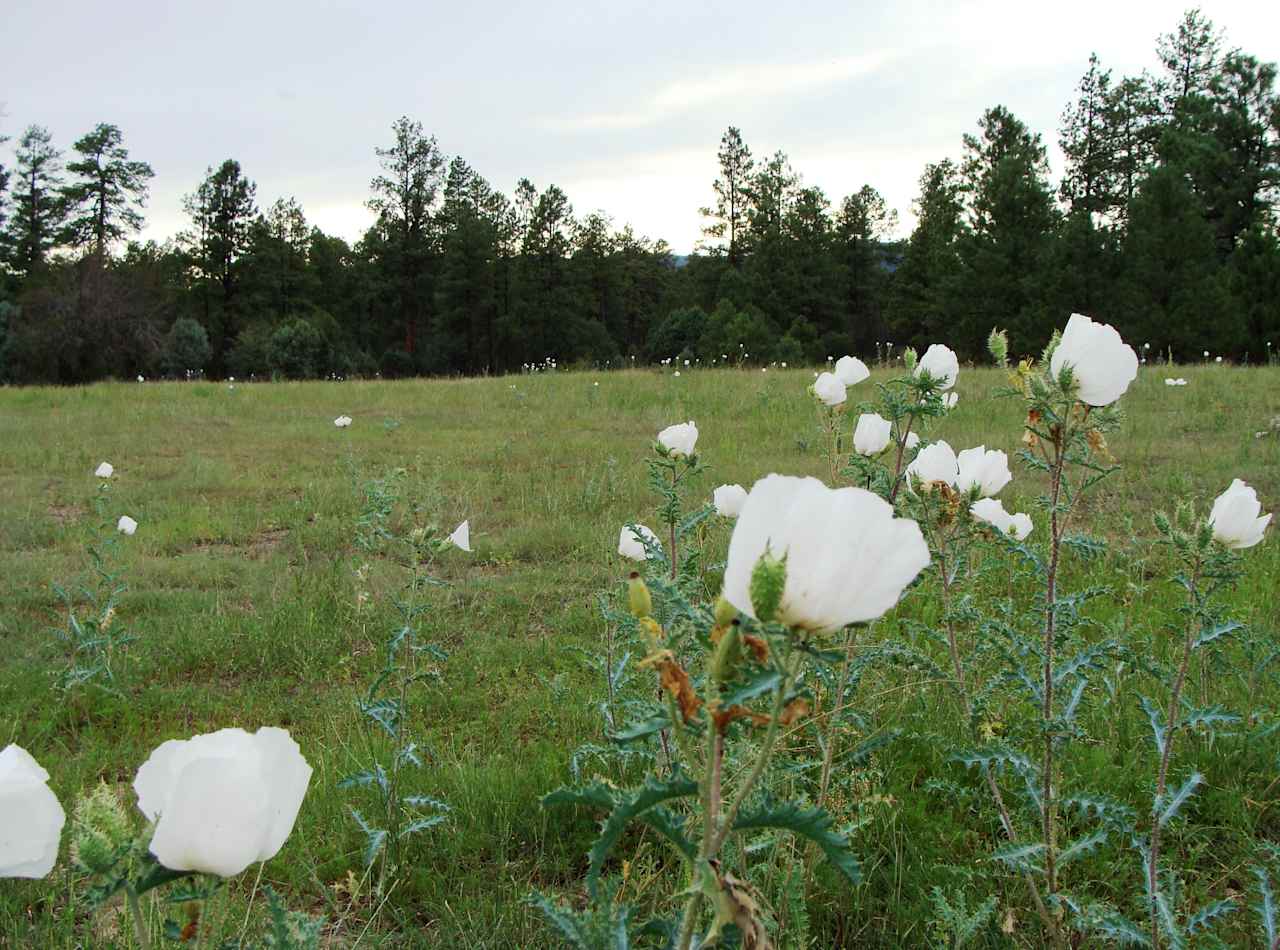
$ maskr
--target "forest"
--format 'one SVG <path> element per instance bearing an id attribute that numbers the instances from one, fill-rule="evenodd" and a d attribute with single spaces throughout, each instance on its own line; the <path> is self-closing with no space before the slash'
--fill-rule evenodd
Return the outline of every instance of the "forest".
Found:
<path id="1" fill-rule="evenodd" d="M 897 216 L 871 182 L 837 201 L 805 181 L 783 151 L 756 155 L 737 126 L 723 132 L 699 247 L 686 256 L 597 212 L 577 214 L 564 189 L 521 179 L 508 196 L 406 115 L 375 150 L 381 171 L 369 184 L 367 204 L 376 220 L 354 245 L 313 227 L 295 198 L 260 196 L 251 173 L 232 157 L 211 167 L 184 200 L 189 226 L 163 243 L 139 241 L 153 167 L 129 154 L 121 128 L 102 122 L 62 150 L 49 130 L 33 125 L 14 137 L 0 173 L 0 382 L 77 384 L 102 379 L 214 377 L 269 378 L 499 374 L 547 364 L 613 367 L 672 359 L 798 363 L 948 339 L 964 358 L 978 357 L 992 325 L 1007 329 L 1014 353 L 1036 352 L 1071 311 L 1112 324 L 1150 356 L 1190 362 L 1211 354 L 1242 363 L 1269 362 L 1280 343 L 1280 107 L 1275 66 L 1234 47 L 1202 12 L 1192 10 L 1156 42 L 1157 72 L 1120 77 L 1092 56 L 1056 131 L 1066 164 L 1053 178 L 1043 137 L 1001 104 L 987 109 L 962 141 L 961 160 L 940 159 L 921 170 L 910 237 L 896 240 Z"/>

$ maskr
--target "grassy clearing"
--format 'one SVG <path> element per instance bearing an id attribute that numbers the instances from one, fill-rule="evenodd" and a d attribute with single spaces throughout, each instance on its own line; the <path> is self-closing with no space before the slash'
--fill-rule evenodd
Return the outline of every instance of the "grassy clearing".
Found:
<path id="1" fill-rule="evenodd" d="M 595 704 L 602 689 L 572 649 L 597 650 L 603 633 L 594 599 L 625 574 L 614 551 L 623 521 L 652 519 L 642 460 L 657 429 L 692 417 L 700 427 L 699 452 L 712 467 L 704 491 L 722 482 L 749 484 L 768 471 L 824 476 L 828 468 L 804 371 L 692 371 L 678 378 L 644 371 L 428 382 L 246 385 L 115 384 L 73 389 L 0 390 L 0 574 L 5 580 L 0 607 L 0 744 L 20 742 L 50 770 L 54 789 L 68 806 L 100 778 L 123 785 L 159 741 L 232 725 L 289 727 L 316 770 L 294 836 L 263 874 L 297 906 L 328 914 L 337 946 L 553 947 L 538 914 L 521 901 L 532 888 L 577 894 L 593 829 L 592 815 L 540 809 L 539 796 L 565 781 L 570 751 L 602 736 Z M 1025 943 L 1031 926 L 1016 883 L 986 862 L 996 832 L 971 776 L 947 761 L 933 737 L 957 732 L 955 701 L 944 684 L 890 668 L 861 688 L 870 731 L 899 727 L 905 734 L 863 770 L 841 778 L 833 801 L 841 823 L 856 821 L 867 881 L 852 893 L 831 881 L 809 905 L 819 945 L 925 945 L 933 885 L 1001 899 L 1000 918 L 1013 911 L 1013 934 L 989 934 L 990 945 Z M 1126 423 L 1109 447 L 1124 469 L 1090 499 L 1088 516 L 1113 545 L 1101 560 L 1069 566 L 1069 583 L 1107 583 L 1114 593 L 1096 618 L 1161 659 L 1172 651 L 1177 594 L 1160 578 L 1166 556 L 1152 547 L 1151 512 L 1191 496 L 1205 505 L 1236 476 L 1255 486 L 1268 511 L 1280 507 L 1280 438 L 1253 438 L 1280 410 L 1280 370 L 1180 366 L 1187 388 L 1165 388 L 1160 367 L 1145 370 L 1125 398 Z M 400 467 L 406 472 L 395 528 L 472 519 L 474 555 L 445 558 L 438 573 L 453 582 L 428 618 L 429 637 L 450 654 L 440 685 L 423 687 L 414 728 L 435 756 L 419 787 L 453 804 L 454 820 L 420 840 L 414 866 L 380 907 L 359 884 L 361 840 L 345 810 L 357 800 L 334 787 L 366 741 L 353 702 L 380 664 L 380 648 L 395 619 L 388 597 L 399 577 L 394 565 L 352 546 L 364 483 Z M 105 458 L 116 466 L 111 513 L 135 516 L 141 528 L 119 548 L 129 588 L 121 610 L 137 639 L 122 669 L 123 695 L 59 705 L 50 680 L 64 655 L 49 631 L 62 620 L 51 585 L 82 574 L 95 466 Z M 1167 840 L 1201 893 L 1243 893 L 1253 839 L 1280 839 L 1275 752 L 1226 740 L 1187 746 L 1180 765 L 1203 770 L 1209 781 L 1191 822 Z M 1137 700 L 1144 675 L 1130 669 L 1115 675 L 1116 697 L 1094 704 L 1090 733 L 1108 740 L 1073 757 L 1067 768 L 1114 795 L 1142 804 L 1154 763 Z M 90 932 L 121 942 L 112 920 L 73 921 L 68 901 L 77 884 L 64 859 L 50 880 L 0 885 L 0 945 L 82 945 Z M 962 371 L 959 408 L 930 432 L 959 448 L 981 443 L 1014 453 L 1020 433 L 1019 403 L 988 398 L 1004 379 L 994 370 Z M 1247 558 L 1247 577 L 1232 596 L 1238 618 L 1274 638 L 1280 630 L 1280 548 L 1274 533 Z M 1244 655 L 1216 676 L 1215 699 L 1239 711 L 1275 715 L 1280 686 L 1249 678 Z M 1118 847 L 1079 866 L 1097 892 L 1138 888 L 1137 857 Z M 1002 496 L 1009 510 L 1031 510 L 1040 485 L 1020 470 Z M 221 910 L 228 934 L 237 932 L 252 879 L 246 874 Z M 929 620 L 929 598 L 913 598 L 898 614 Z M 902 636 L 891 616 L 874 636 Z M 347 431 L 331 425 L 340 412 L 356 419 Z M 928 784 L 935 778 L 955 785 L 949 797 Z M 1232 936 L 1247 943 L 1244 913 Z M 353 569 L 368 560 L 364 584 Z"/>

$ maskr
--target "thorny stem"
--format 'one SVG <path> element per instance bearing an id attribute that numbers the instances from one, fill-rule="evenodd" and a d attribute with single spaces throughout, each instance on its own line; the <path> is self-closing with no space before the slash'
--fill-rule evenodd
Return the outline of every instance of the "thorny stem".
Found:
<path id="1" fill-rule="evenodd" d="M 914 421 L 914 415 L 908 415 L 906 424 L 897 441 L 897 447 L 895 461 L 893 482 L 889 498 L 889 504 L 894 504 L 902 483 L 901 473 L 906 442 L 908 438 Z"/>
<path id="2" fill-rule="evenodd" d="M 838 714 L 842 710 L 845 690 L 852 656 L 857 627 L 850 625 L 847 630 L 843 660 L 833 706 L 828 716 L 823 764 L 821 774 L 819 792 L 815 802 L 817 808 L 823 808 L 828 789 L 834 754 L 834 745 L 838 722 Z"/>
<path id="3" fill-rule="evenodd" d="M 1048 896 L 1052 899 L 1057 893 L 1056 854 L 1056 804 L 1053 785 L 1054 763 L 1054 739 L 1052 725 L 1054 712 L 1053 669 L 1056 628 L 1056 592 L 1062 533 L 1066 525 L 1059 515 L 1066 450 L 1067 435 L 1064 422 L 1054 432 L 1054 458 L 1051 471 L 1050 514 L 1050 559 L 1046 578 L 1045 617 L 1043 649 L 1042 706 L 1043 753 L 1042 762 L 1042 830 L 1045 847 L 1045 871 Z"/>
<path id="4" fill-rule="evenodd" d="M 675 581 L 677 577 L 678 562 L 677 545 L 677 531 L 678 511 L 674 509 L 678 477 L 674 462 L 671 471 L 671 485 L 673 514 L 670 526 L 670 548 L 671 580 Z"/>
<path id="5" fill-rule="evenodd" d="M 1198 602 L 1198 583 L 1201 564 L 1197 557 L 1191 580 L 1188 596 L 1193 613 L 1184 638 L 1182 657 L 1171 692 L 1165 722 L 1165 736 L 1158 770 L 1155 797 L 1153 803 L 1152 826 L 1147 869 L 1150 898 L 1149 912 L 1151 936 L 1151 946 L 1157 950 L 1161 946 L 1159 933 L 1156 894 L 1161 828 L 1157 812 L 1166 791 L 1168 770 L 1174 738 L 1179 725 L 1181 692 L 1184 685 L 1194 647 L 1194 639 L 1200 628 L 1197 614 Z"/>
<path id="6" fill-rule="evenodd" d="M 953 580 L 948 571 L 944 538 L 939 538 L 936 544 L 941 582 L 944 622 L 957 690 L 962 701 L 966 722 L 974 736 L 978 739 L 972 701 L 960 655 L 955 625 L 950 612 L 951 593 Z M 1011 816 L 993 772 L 985 762 L 981 767 L 982 774 L 997 808 L 1006 839 L 1014 843 L 1017 837 Z M 1061 942 L 1056 922 L 1046 908 L 1036 881 L 1029 871 L 1023 870 L 1023 876 L 1041 921 L 1055 945 Z"/>
<path id="7" fill-rule="evenodd" d="M 707 714 L 709 759 L 704 780 L 704 806 L 707 810 L 704 820 L 702 842 L 690 872 L 694 878 L 690 888 L 696 888 L 698 875 L 708 862 L 715 859 L 732 829 L 737 814 L 764 771 L 777 740 L 786 695 L 797 671 L 789 660 L 783 660 L 784 676 L 776 691 L 769 726 L 752 769 L 739 787 L 722 819 L 719 813 L 722 804 L 721 795 L 723 748 L 723 736 L 712 721 L 710 705 Z M 680 950 L 689 950 L 696 922 L 698 906 L 703 896 L 702 891 L 694 890 L 686 901 L 682 914 L 681 930 L 676 946 Z M 712 700 L 718 700 L 713 687 Z"/>
<path id="8" fill-rule="evenodd" d="M 125 888 L 127 901 L 133 921 L 136 935 L 140 946 L 143 950 L 150 950 L 151 946 L 147 927 L 141 911 L 138 895 L 132 884 L 127 884 Z"/>

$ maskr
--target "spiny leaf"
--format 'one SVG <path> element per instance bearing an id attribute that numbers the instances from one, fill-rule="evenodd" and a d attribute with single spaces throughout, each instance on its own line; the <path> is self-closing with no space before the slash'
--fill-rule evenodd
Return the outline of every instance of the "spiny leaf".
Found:
<path id="1" fill-rule="evenodd" d="M 671 723 L 669 717 L 665 715 L 658 715 L 649 719 L 629 725 L 618 731 L 611 734 L 610 738 L 614 741 L 623 744 L 652 735 L 670 727 Z"/>
<path id="2" fill-rule="evenodd" d="M 541 801 L 543 807 L 554 805 L 570 805 L 589 806 L 610 809 L 614 807 L 618 790 L 612 786 L 601 782 L 595 782 L 590 785 L 573 788 L 561 787 L 545 795 Z"/>
<path id="3" fill-rule="evenodd" d="M 1193 935 L 1202 930 L 1207 930 L 1212 923 L 1237 909 L 1235 902 L 1230 899 L 1222 899 L 1210 903 L 1199 911 L 1189 917 L 1186 926 L 1186 932 Z"/>
<path id="4" fill-rule="evenodd" d="M 1215 641 L 1235 631 L 1243 628 L 1244 624 L 1234 621 L 1228 621 L 1203 630 L 1193 643 L 1193 649 L 1198 649 Z"/>
<path id="5" fill-rule="evenodd" d="M 562 909 L 541 894 L 535 893 L 529 897 L 529 902 L 539 909 L 555 929 L 576 950 L 598 950 L 591 944 L 576 915 Z"/>
<path id="6" fill-rule="evenodd" d="M 1182 786 L 1175 791 L 1166 793 L 1161 801 L 1155 802 L 1155 807 L 1159 809 L 1163 806 L 1158 818 L 1158 825 L 1162 828 L 1175 817 L 1182 807 L 1191 797 L 1197 788 L 1204 780 L 1202 775 L 1197 772 L 1192 774 Z"/>
<path id="7" fill-rule="evenodd" d="M 813 841 L 823 852 L 829 862 L 845 875 L 854 886 L 860 882 L 860 866 L 844 834 L 832 830 L 833 818 L 825 810 L 818 808 L 804 808 L 793 802 L 778 803 L 766 798 L 754 811 L 739 814 L 733 824 L 734 831 L 768 828 L 783 829 Z"/>
<path id="8" fill-rule="evenodd" d="M 1167 738 L 1167 734 L 1162 714 L 1152 701 L 1144 696 L 1139 696 L 1140 703 L 1148 717 L 1158 754 L 1163 755 Z"/>
<path id="9" fill-rule="evenodd" d="M 398 837 L 403 838 L 431 828 L 448 820 L 447 815 L 434 815 L 432 816 L 416 819 L 404 827 L 400 832 Z"/>
<path id="10" fill-rule="evenodd" d="M 1101 828 L 1079 839 L 1060 852 L 1057 859 L 1058 867 L 1064 866 L 1070 862 L 1089 853 L 1105 842 L 1108 836 L 1108 829 Z"/>
<path id="11" fill-rule="evenodd" d="M 1251 906 L 1259 918 L 1265 934 L 1267 948 L 1274 948 L 1279 940 L 1277 924 L 1277 908 L 1268 872 L 1265 868 L 1254 865 L 1251 869 L 1258 882 L 1259 900 Z"/>
<path id="12" fill-rule="evenodd" d="M 351 808 L 350 810 L 358 825 L 366 835 L 367 839 L 363 857 L 365 867 L 371 867 L 386 842 L 388 835 L 386 830 L 372 826 L 367 822 L 358 810 Z"/>
<path id="13" fill-rule="evenodd" d="M 621 837 L 628 823 L 649 809 L 669 800 L 696 795 L 698 791 L 698 783 L 678 775 L 670 780 L 648 779 L 642 787 L 634 792 L 618 794 L 612 810 L 603 824 L 600 835 L 589 852 L 589 864 L 586 881 L 589 892 L 595 897 L 600 874 L 611 850 Z"/>
<path id="14" fill-rule="evenodd" d="M 737 704 L 742 704 L 772 690 L 781 682 L 782 676 L 777 670 L 766 670 L 753 677 L 745 683 L 736 687 L 722 698 L 722 703 L 725 708 Z"/>
<path id="15" fill-rule="evenodd" d="M 1242 721 L 1240 716 L 1230 713 L 1218 704 L 1210 707 L 1190 710 L 1184 714 L 1181 724 L 1185 727 L 1192 728 L 1199 726 L 1205 726 L 1211 729 L 1219 725 L 1229 725 Z"/>
<path id="16" fill-rule="evenodd" d="M 970 768 L 980 766 L 997 771 L 1004 766 L 1008 766 L 1020 773 L 1028 773 L 1034 768 L 1025 755 L 1007 746 L 990 746 L 980 749 L 962 750 L 952 755 L 952 761 L 957 761 Z"/>
<path id="17" fill-rule="evenodd" d="M 1031 859 L 1040 857 L 1046 849 L 1043 843 L 1029 843 L 1007 845 L 993 853 L 992 858 L 1020 870 L 1026 870 L 1039 873 L 1042 868 Z"/>
<path id="18" fill-rule="evenodd" d="M 421 795 L 410 795 L 402 797 L 401 801 L 406 805 L 413 807 L 425 807 L 434 808 L 443 811 L 451 811 L 452 807 L 446 802 L 429 796 Z"/>

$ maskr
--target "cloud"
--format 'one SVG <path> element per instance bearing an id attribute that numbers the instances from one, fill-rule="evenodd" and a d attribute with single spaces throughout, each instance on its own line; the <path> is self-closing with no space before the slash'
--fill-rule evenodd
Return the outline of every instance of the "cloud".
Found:
<path id="1" fill-rule="evenodd" d="M 633 129 L 652 125 L 675 115 L 723 102 L 746 99 L 756 102 L 841 83 L 879 71 L 895 57 L 890 51 L 881 51 L 863 55 L 832 58 L 812 63 L 770 64 L 732 67 L 664 84 L 646 101 L 631 109 L 567 117 L 547 117 L 537 121 L 540 127 L 553 130 L 567 131 Z"/>

